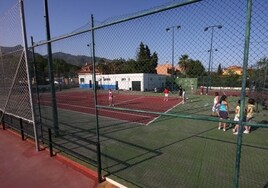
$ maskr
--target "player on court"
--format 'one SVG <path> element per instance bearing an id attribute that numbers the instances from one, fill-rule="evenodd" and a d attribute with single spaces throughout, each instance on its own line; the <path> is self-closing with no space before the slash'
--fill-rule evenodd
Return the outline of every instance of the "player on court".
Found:
<path id="1" fill-rule="evenodd" d="M 164 90 L 164 97 L 163 101 L 168 101 L 169 90 L 166 88 Z"/>
<path id="2" fill-rule="evenodd" d="M 220 103 L 218 114 L 221 121 L 222 119 L 225 120 L 229 118 L 229 107 L 227 99 L 227 97 L 228 96 L 224 95 L 220 98 L 219 104 Z M 221 122 L 220 120 L 218 128 L 220 130 L 222 127 L 224 132 L 225 130 L 226 132 L 226 122 Z"/>
<path id="3" fill-rule="evenodd" d="M 114 106 L 113 99 L 113 94 L 111 89 L 110 88 L 108 94 L 109 106 Z"/>
<path id="4" fill-rule="evenodd" d="M 215 96 L 213 100 L 213 103 L 211 116 L 217 116 L 218 111 L 219 107 L 219 101 L 220 97 L 219 99 L 219 93 L 217 92 L 215 92 Z"/>

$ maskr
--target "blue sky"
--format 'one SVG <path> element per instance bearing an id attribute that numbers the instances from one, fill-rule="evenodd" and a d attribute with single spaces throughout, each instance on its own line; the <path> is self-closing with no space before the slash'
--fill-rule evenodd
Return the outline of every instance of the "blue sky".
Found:
<path id="1" fill-rule="evenodd" d="M 181 25 L 181 29 L 175 31 L 174 36 L 175 64 L 177 64 L 179 57 L 183 54 L 188 54 L 190 58 L 201 61 L 207 69 L 208 65 L 211 31 L 204 32 L 205 26 L 218 25 L 223 25 L 222 29 L 215 29 L 214 35 L 213 48 L 218 50 L 213 55 L 213 69 L 215 70 L 220 63 L 224 67 L 243 64 L 244 41 L 246 17 L 246 0 L 227 1 L 217 0 L 204 0 L 199 3 L 183 7 L 126 23 L 116 25 L 96 32 L 96 56 L 112 59 L 122 58 L 127 59 L 131 58 L 135 59 L 136 52 L 141 41 L 150 47 L 151 52 L 157 52 L 159 59 L 159 63 L 171 63 L 171 32 L 166 32 L 165 29 L 170 26 Z M 83 26 L 91 21 L 90 17 L 93 13 L 95 21 L 99 23 L 111 18 L 127 15 L 145 10 L 150 9 L 173 2 L 184 2 L 188 0 L 185 0 L 86 0 L 48 0 L 50 21 L 51 38 L 67 34 Z M 255 64 L 259 59 L 268 55 L 267 51 L 268 47 L 268 15 L 267 17 L 268 1 L 253 1 L 253 10 L 250 54 L 249 59 L 249 64 Z M 33 35 L 35 43 L 46 38 L 43 0 L 24 0 L 25 14 L 28 38 Z M 87 45 L 90 41 L 90 34 L 85 41 L 77 41 L 65 44 L 63 40 L 58 50 L 57 45 L 53 46 L 53 52 L 62 51 L 76 55 L 90 55 Z M 20 0 L 0 0 L 0 16 L 11 7 Z"/>
<path id="2" fill-rule="evenodd" d="M 114 17 L 131 13 L 134 13 L 146 9 L 151 8 L 170 2 L 170 0 L 48 0 L 49 11 L 50 21 L 51 37 L 53 37 L 72 32 L 73 31 L 89 22 L 91 18 L 91 14 L 93 14 L 96 20 L 103 21 L 110 17 Z M 45 30 L 44 9 L 44 0 L 24 0 L 25 14 L 26 19 L 27 31 L 28 36 L 34 36 L 35 41 L 45 40 L 46 36 Z M 6 11 L 20 0 L 0 0 L 0 16 Z"/>

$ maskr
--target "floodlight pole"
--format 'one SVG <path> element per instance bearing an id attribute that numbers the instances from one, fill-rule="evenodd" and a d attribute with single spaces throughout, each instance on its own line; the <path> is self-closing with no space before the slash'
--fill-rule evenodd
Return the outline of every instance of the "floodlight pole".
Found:
<path id="1" fill-rule="evenodd" d="M 172 84 L 171 88 L 172 86 L 172 91 L 174 90 L 173 81 L 174 83 L 173 77 L 174 79 L 174 29 L 177 28 L 175 29 L 179 29 L 182 27 L 179 25 L 175 25 L 177 26 L 171 26 L 167 28 L 166 27 L 166 31 L 169 32 L 171 29 L 172 33 L 172 59 L 171 74 L 172 80 Z"/>
<path id="2" fill-rule="evenodd" d="M 210 74 L 210 78 L 211 76 L 211 72 L 213 72 L 213 55 L 215 50 L 215 52 L 219 50 L 215 49 L 212 49 L 214 50 L 209 50 L 207 51 L 211 53 L 211 64 L 211 65 L 209 70 L 211 71 L 209 72 Z M 209 87 L 211 90 L 211 78 L 209 81 Z M 213 52 L 211 52 L 211 51 L 212 51 Z"/>
<path id="3" fill-rule="evenodd" d="M 208 88 L 210 84 L 211 80 L 211 64 L 212 56 L 213 42 L 214 32 L 214 28 L 216 28 L 220 29 L 224 26 L 220 25 L 213 25 L 211 26 L 205 27 L 204 31 L 208 31 L 208 30 L 210 27 L 212 31 L 211 34 L 210 48 L 209 53 L 209 68 L 208 66 L 209 81 L 207 83 L 206 92 L 206 96 L 208 93 Z"/>
<path id="4" fill-rule="evenodd" d="M 57 107 L 55 90 L 54 83 L 53 67 L 52 56 L 52 49 L 50 39 L 51 41 L 50 32 L 49 16 L 48 11 L 48 4 L 47 0 L 44 0 L 45 13 L 44 18 L 45 16 L 46 25 L 47 43 L 48 62 L 48 67 L 49 77 L 51 92 L 52 111 L 53 117 L 53 125 L 56 137 L 57 136 L 59 135 L 58 115 Z"/>

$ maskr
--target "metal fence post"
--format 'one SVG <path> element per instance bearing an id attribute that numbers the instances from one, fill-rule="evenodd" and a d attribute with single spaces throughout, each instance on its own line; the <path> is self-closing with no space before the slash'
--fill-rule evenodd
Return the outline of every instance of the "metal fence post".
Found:
<path id="1" fill-rule="evenodd" d="M 97 157 L 98 175 L 98 182 L 101 183 L 102 181 L 102 175 L 101 170 L 102 172 L 101 159 L 100 142 L 99 125 L 98 113 L 98 109 L 97 105 L 98 105 L 97 93 L 96 76 L 96 69 L 95 50 L 95 46 L 94 41 L 95 43 L 94 36 L 94 18 L 92 14 L 91 17 L 91 26 L 92 44 L 91 42 L 92 47 L 92 49 L 91 47 L 93 58 L 92 56 L 93 64 L 93 80 L 94 86 L 93 84 L 94 94 L 95 111 L 96 117 L 96 128 L 97 146 Z"/>
<path id="2" fill-rule="evenodd" d="M 252 4 L 252 0 L 248 0 L 247 3 L 247 10 L 245 38 L 244 51 L 243 67 L 242 86 L 240 99 L 241 101 L 240 109 L 245 109 L 246 86 L 247 73 L 248 61 L 249 52 L 250 32 L 251 20 Z M 237 138 L 236 161 L 235 164 L 235 166 L 234 187 L 238 187 L 239 186 L 240 168 L 241 153 L 242 145 L 242 134 L 238 134 L 240 135 Z M 240 123 L 240 128 L 239 132 L 242 133 L 242 130 L 243 126 L 241 118 L 244 117 L 244 110 L 240 110 L 240 118 L 239 125 Z"/>
<path id="3" fill-rule="evenodd" d="M 1 116 L 0 117 L 2 117 L 1 121 L 2 127 L 3 125 L 3 130 L 5 130 L 5 125 L 4 118 L 4 114 L 1 110 Z"/>
<path id="4" fill-rule="evenodd" d="M 23 127 L 23 123 L 21 118 L 19 119 L 20 123 L 20 127 L 21 135 L 22 140 L 25 140 Z"/>
<path id="5" fill-rule="evenodd" d="M 53 150 L 52 139 L 52 135 L 51 130 L 49 127 L 48 129 L 49 143 L 50 157 L 53 157 Z"/>

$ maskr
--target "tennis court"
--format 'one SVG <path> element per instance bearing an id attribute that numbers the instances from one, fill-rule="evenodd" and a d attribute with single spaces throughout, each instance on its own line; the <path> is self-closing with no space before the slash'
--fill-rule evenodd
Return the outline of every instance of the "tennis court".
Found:
<path id="1" fill-rule="evenodd" d="M 121 91 L 114 94 L 114 107 L 109 107 L 108 95 L 108 91 L 102 91 L 97 94 L 98 103 L 96 104 L 99 106 L 98 111 L 99 116 L 107 117 L 127 121 L 140 124 L 147 125 L 160 116 L 149 112 L 166 113 L 181 103 L 182 99 L 175 95 L 170 97 L 168 101 L 163 101 L 163 96 L 158 95 L 156 96 L 150 95 L 132 94 L 127 94 Z M 95 114 L 95 109 L 94 94 L 92 91 L 84 90 L 77 91 L 65 91 L 57 92 L 57 108 L 80 112 L 91 114 Z M 40 101 L 41 105 L 47 106 L 51 106 L 51 99 L 49 95 L 45 94 L 40 96 Z M 124 108 L 124 111 L 117 109 Z M 129 109 L 131 111 L 126 111 L 125 109 Z M 138 112 L 140 111 L 148 111 L 146 112 Z"/>
<path id="2" fill-rule="evenodd" d="M 167 103 L 163 103 L 163 95 L 156 96 L 147 94 L 115 94 L 115 108 L 130 103 L 127 109 L 148 109 L 163 112 L 168 111 L 168 116 L 163 115 L 158 117 L 148 115 L 148 120 L 144 121 L 135 121 L 139 118 L 144 118 L 144 114 L 135 113 L 126 111 L 122 112 L 109 106 L 106 93 L 98 93 L 99 104 L 104 107 L 99 108 L 100 114 L 104 113 L 99 118 L 99 126 L 103 175 L 129 187 L 166 187 L 174 187 L 178 185 L 188 187 L 232 187 L 237 144 L 237 136 L 233 135 L 230 126 L 226 132 L 218 131 L 218 117 L 213 121 L 179 118 L 179 115 L 189 116 L 193 114 L 205 118 L 210 114 L 211 108 L 210 102 L 214 96 L 198 95 L 191 95 L 185 104 L 180 104 L 179 100 L 175 94 Z M 70 150 L 79 154 L 82 161 L 90 161 L 96 164 L 96 147 L 89 142 L 96 139 L 96 120 L 94 114 L 94 100 L 88 92 L 76 93 L 57 92 L 58 103 L 65 103 L 67 99 L 73 99 L 68 101 L 68 105 L 58 108 L 61 133 L 59 137 L 53 137 L 53 141 L 62 148 Z M 267 128 L 256 128 L 248 135 L 244 136 L 241 164 L 240 184 L 244 187 L 262 187 L 266 184 L 267 176 L 266 169 L 268 168 L 267 153 L 268 149 L 266 144 Z M 267 116 L 267 111 L 263 110 L 257 114 L 256 119 L 262 122 Z M 229 96 L 229 101 L 233 104 L 231 111 L 233 111 L 234 105 L 238 98 Z M 53 121 L 47 117 L 45 121 L 52 125 Z M 78 98 L 83 98 L 83 103 L 77 102 Z M 143 126 L 151 119 L 150 126 Z M 44 107 L 47 111 L 52 109 L 45 105 Z M 82 107 L 82 103 L 87 106 L 86 110 Z M 149 107 L 153 104 L 159 107 Z M 165 111 L 160 109 L 165 107 Z M 165 173 L 161 173 L 164 169 Z"/>
<path id="3" fill-rule="evenodd" d="M 37 149 L 39 145 L 52 146 L 54 151 L 80 163 L 85 166 L 98 172 L 98 181 L 104 176 L 131 188 L 180 187 L 230 187 L 261 188 L 268 187 L 267 100 L 268 73 L 267 42 L 267 1 L 181 0 L 176 0 L 161 6 L 131 14 L 99 20 L 97 15 L 91 16 L 82 27 L 75 29 L 70 33 L 63 33 L 48 40 L 32 41 L 31 47 L 27 45 L 26 28 L 22 2 L 18 3 L 0 19 L 3 39 L 0 46 L 1 78 L 1 120 L 6 126 L 35 139 Z M 239 122 L 241 128 L 253 123 L 250 134 L 233 134 L 231 125 L 237 103 L 241 99 L 241 111 L 240 116 L 244 116 L 244 109 L 249 97 L 256 99 L 256 111 L 252 122 L 245 122 L 240 117 Z M 210 116 L 215 91 L 227 95 L 230 108 L 230 120 L 226 120 L 229 126 L 226 131 L 218 130 L 219 118 Z M 171 90 L 169 101 L 163 101 L 164 93 L 153 93 L 161 90 L 166 87 Z M 114 106 L 109 106 L 107 89 L 114 89 Z M 187 102 L 183 104 L 176 91 L 186 89 Z M 135 76 L 136 73 L 166 75 L 140 79 Z M 198 89 L 203 89 L 202 96 Z"/>

